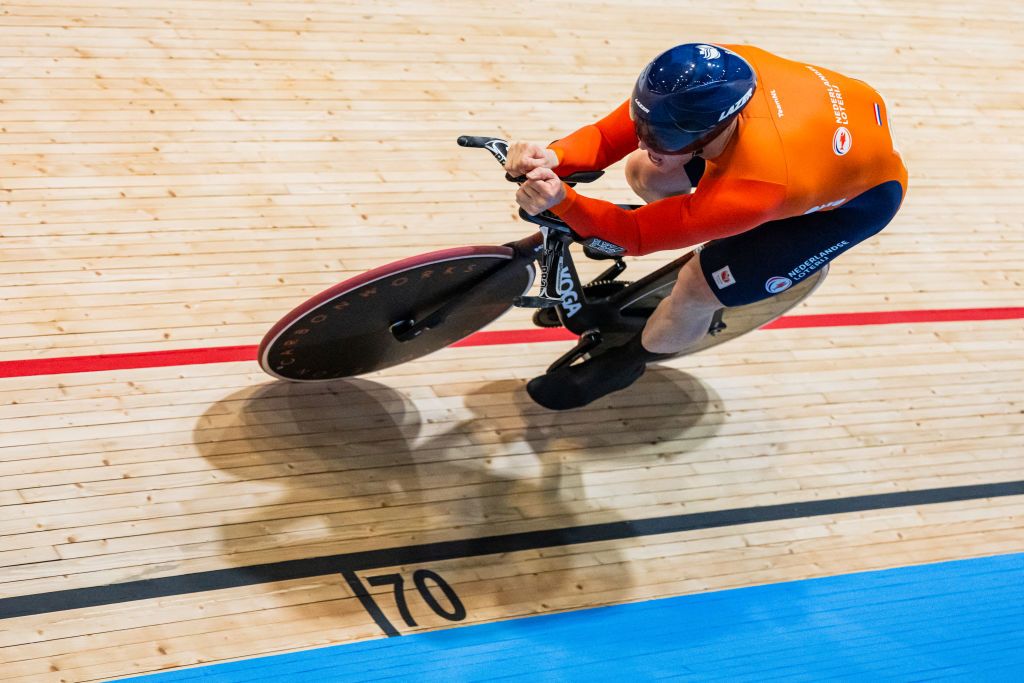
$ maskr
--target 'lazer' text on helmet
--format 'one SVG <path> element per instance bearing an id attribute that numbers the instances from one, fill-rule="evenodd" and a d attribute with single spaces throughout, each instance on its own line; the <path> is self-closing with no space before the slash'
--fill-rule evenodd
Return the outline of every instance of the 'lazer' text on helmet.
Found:
<path id="1" fill-rule="evenodd" d="M 753 89 L 751 88 L 733 105 L 725 112 L 721 114 L 718 120 L 720 122 L 731 116 L 745 105 L 752 97 L 753 93 Z"/>

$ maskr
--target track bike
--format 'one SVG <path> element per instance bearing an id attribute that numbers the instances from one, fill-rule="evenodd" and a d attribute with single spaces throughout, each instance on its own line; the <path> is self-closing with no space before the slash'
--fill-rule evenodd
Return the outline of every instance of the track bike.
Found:
<path id="1" fill-rule="evenodd" d="M 641 330 L 661 300 L 671 292 L 679 271 L 697 252 L 697 248 L 632 283 L 620 278 L 627 268 L 622 248 L 599 238 L 582 238 L 550 211 L 532 217 L 520 209 L 520 218 L 539 227 L 539 231 L 502 246 L 465 246 L 435 251 L 381 266 L 333 286 L 299 305 L 270 329 L 259 346 L 258 359 L 263 370 L 276 378 L 299 382 L 326 381 L 370 373 L 413 360 L 446 347 L 483 328 L 514 307 L 534 308 L 533 323 L 541 327 L 563 327 L 579 337 L 575 346 L 551 363 L 548 372 L 596 355 L 625 342 Z M 674 356 L 684 356 L 724 343 L 769 323 L 803 301 L 821 284 L 828 272 L 827 265 L 790 288 L 763 301 L 717 310 L 705 337 Z M 585 257 L 610 261 L 610 266 L 585 285 L 581 282 L 569 247 L 581 244 Z M 460 136 L 457 143 L 464 147 L 486 149 L 504 167 L 509 142 L 493 137 Z M 602 176 L 603 171 L 575 173 L 562 179 L 571 184 L 591 182 Z M 539 294 L 530 295 L 539 270 Z M 525 179 L 505 176 L 515 183 Z M 634 210 L 636 205 L 619 205 Z"/>

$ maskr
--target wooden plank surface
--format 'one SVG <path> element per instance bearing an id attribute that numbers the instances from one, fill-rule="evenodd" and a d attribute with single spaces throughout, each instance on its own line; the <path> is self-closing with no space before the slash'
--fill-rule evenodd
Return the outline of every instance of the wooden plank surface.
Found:
<path id="1" fill-rule="evenodd" d="M 530 232 L 515 216 L 512 192 L 489 157 L 453 144 L 462 132 L 548 141 L 606 113 L 625 97 L 638 70 L 663 47 L 691 40 L 748 43 L 865 79 L 886 93 L 912 180 L 905 206 L 890 228 L 833 263 L 829 279 L 799 314 L 1022 307 L 1022 148 L 1021 9 L 1017 4 L 862 0 L 823 5 L 793 0 L 734 0 L 704 8 L 677 2 L 517 3 L 429 2 L 150 2 L 14 0 L 0 12 L 0 361 L 254 344 L 283 312 L 336 281 L 399 258 L 462 244 L 502 244 Z M 246 567 L 255 575 L 274 563 L 447 541 L 792 503 L 1018 481 L 1024 443 L 1024 329 L 1019 319 L 770 330 L 652 370 L 634 390 L 568 414 L 551 414 L 528 401 L 523 385 L 566 348 L 565 342 L 455 348 L 361 379 L 324 385 L 280 385 L 246 362 L 0 379 L 0 599 Z M 415 628 L 405 626 L 388 586 L 371 586 L 366 578 L 427 568 L 443 576 L 466 606 L 468 623 L 746 585 L 1024 550 L 1024 496 L 1003 496 L 786 519 L 356 571 L 387 617 L 402 632 L 452 626 L 408 591 Z M 381 629 L 337 574 L 0 619 L 0 681 L 88 681 L 382 636 Z M 636 201 L 617 166 L 589 192 L 623 203 Z M 525 329 L 530 316 L 513 310 L 492 329 Z M 647 273 L 667 256 L 639 258 L 630 272 Z"/>

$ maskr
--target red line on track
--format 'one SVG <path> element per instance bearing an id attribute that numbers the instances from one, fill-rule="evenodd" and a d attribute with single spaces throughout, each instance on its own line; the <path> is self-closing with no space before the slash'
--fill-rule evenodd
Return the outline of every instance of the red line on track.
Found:
<path id="1" fill-rule="evenodd" d="M 0 361 L 0 378 L 192 365 L 256 360 L 257 345 L 245 345 L 191 349 L 6 361 Z M 784 316 L 761 329 L 780 329 L 893 324 L 907 323 L 982 321 L 1024 319 L 1024 307 L 1004 308 L 955 309 L 826 314 Z M 452 346 L 463 347 L 573 340 L 575 336 L 561 328 L 499 331 L 487 331 L 475 333 Z"/>
<path id="2" fill-rule="evenodd" d="M 132 353 L 5 361 L 0 362 L 0 378 L 116 370 L 190 365 L 226 362 L 255 360 L 257 347 L 253 345 L 220 347 Z"/>
<path id="3" fill-rule="evenodd" d="M 763 327 L 762 329 L 774 329 L 872 325 L 910 323 L 983 321 L 1015 319 L 1024 318 L 1024 307 L 1009 307 L 1004 308 L 958 309 L 872 312 L 785 316 Z"/>

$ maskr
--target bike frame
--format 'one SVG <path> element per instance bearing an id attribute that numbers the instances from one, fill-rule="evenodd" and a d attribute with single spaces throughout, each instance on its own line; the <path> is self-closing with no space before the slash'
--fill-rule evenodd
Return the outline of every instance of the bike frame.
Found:
<path id="1" fill-rule="evenodd" d="M 520 209 L 521 219 L 540 226 L 541 232 L 506 245 L 514 250 L 516 257 L 507 267 L 520 267 L 523 259 L 537 261 L 541 276 L 540 296 L 534 297 L 521 296 L 514 302 L 516 306 L 527 308 L 555 308 L 562 326 L 581 337 L 577 347 L 555 362 L 550 369 L 569 363 L 598 347 L 609 335 L 624 340 L 643 329 L 648 316 L 630 316 L 623 313 L 629 306 L 673 287 L 680 268 L 695 254 L 690 252 L 609 296 L 588 297 L 575 265 L 570 248 L 573 242 L 591 246 L 603 255 L 594 258 L 611 258 L 615 262 L 591 282 L 615 280 L 627 267 L 620 255 L 625 250 L 602 240 L 580 238 L 559 218 L 548 211 L 532 217 Z M 503 167 L 507 158 L 508 142 L 502 139 L 464 136 L 458 140 L 460 146 L 486 148 Z M 572 174 L 563 180 L 569 183 L 590 182 L 601 176 L 603 172 Z M 523 183 L 524 178 L 513 178 L 506 173 L 507 180 Z"/>
<path id="2" fill-rule="evenodd" d="M 508 245 L 521 257 L 538 261 L 541 274 L 541 297 L 519 297 L 516 306 L 532 308 L 556 307 L 559 319 L 565 328 L 577 334 L 596 329 L 609 333 L 639 331 L 647 319 L 623 315 L 622 311 L 637 302 L 673 286 L 680 268 L 694 256 L 693 252 L 687 253 L 619 291 L 605 297 L 588 297 L 569 248 L 578 239 L 548 224 L 549 218 L 526 216 L 525 219 L 542 226 L 542 232 Z M 593 282 L 612 281 L 625 271 L 627 266 L 620 258 L 616 258 L 612 266 L 594 278 Z"/>
<path id="3" fill-rule="evenodd" d="M 534 315 L 534 323 L 541 327 L 563 326 L 580 337 L 577 345 L 548 368 L 553 370 L 587 356 L 595 357 L 634 338 L 674 286 L 679 272 L 698 251 L 690 251 L 633 283 L 615 281 L 627 268 L 622 256 L 625 250 L 600 238 L 580 238 L 561 219 L 547 211 L 534 217 L 520 211 L 521 218 L 540 227 L 540 231 L 504 246 L 473 247 L 437 252 L 384 266 L 330 288 L 290 312 L 265 335 L 260 347 L 261 367 L 272 375 L 297 381 L 316 381 L 307 376 L 371 371 L 428 354 L 479 329 L 512 306 L 553 310 L 554 316 Z M 484 268 L 459 272 L 447 288 L 397 292 L 387 307 L 378 306 L 382 319 L 364 317 L 358 322 L 371 324 L 372 330 L 357 326 L 359 334 L 346 336 L 352 323 L 332 312 L 346 309 L 348 302 L 334 303 L 345 296 L 368 296 L 362 291 L 381 279 L 421 267 L 478 257 Z M 716 311 L 705 337 L 675 355 L 695 353 L 750 332 L 778 318 L 812 293 L 827 275 L 827 265 L 794 286 L 763 301 Z M 585 256 L 614 261 L 607 269 L 586 285 L 581 281 L 570 250 L 573 243 L 582 243 Z M 272 354 L 295 356 L 295 347 L 308 349 L 309 361 L 297 375 L 280 375 L 270 366 Z M 339 364 L 329 358 L 332 336 L 340 344 L 349 341 L 356 355 L 365 351 L 374 357 L 370 363 Z M 459 138 L 461 146 L 487 148 L 500 163 L 504 164 L 509 143 L 498 138 Z M 311 325 L 322 324 L 323 337 L 302 346 Z M 601 176 L 601 171 L 565 177 L 566 182 L 588 182 Z M 527 295 L 539 267 L 543 277 L 538 297 Z M 367 339 L 382 332 L 389 337 L 367 347 Z M 408 284 L 408 279 L 398 276 L 394 283 Z M 439 333 L 422 337 L 433 329 Z M 508 178 L 521 183 L 525 178 Z"/>

